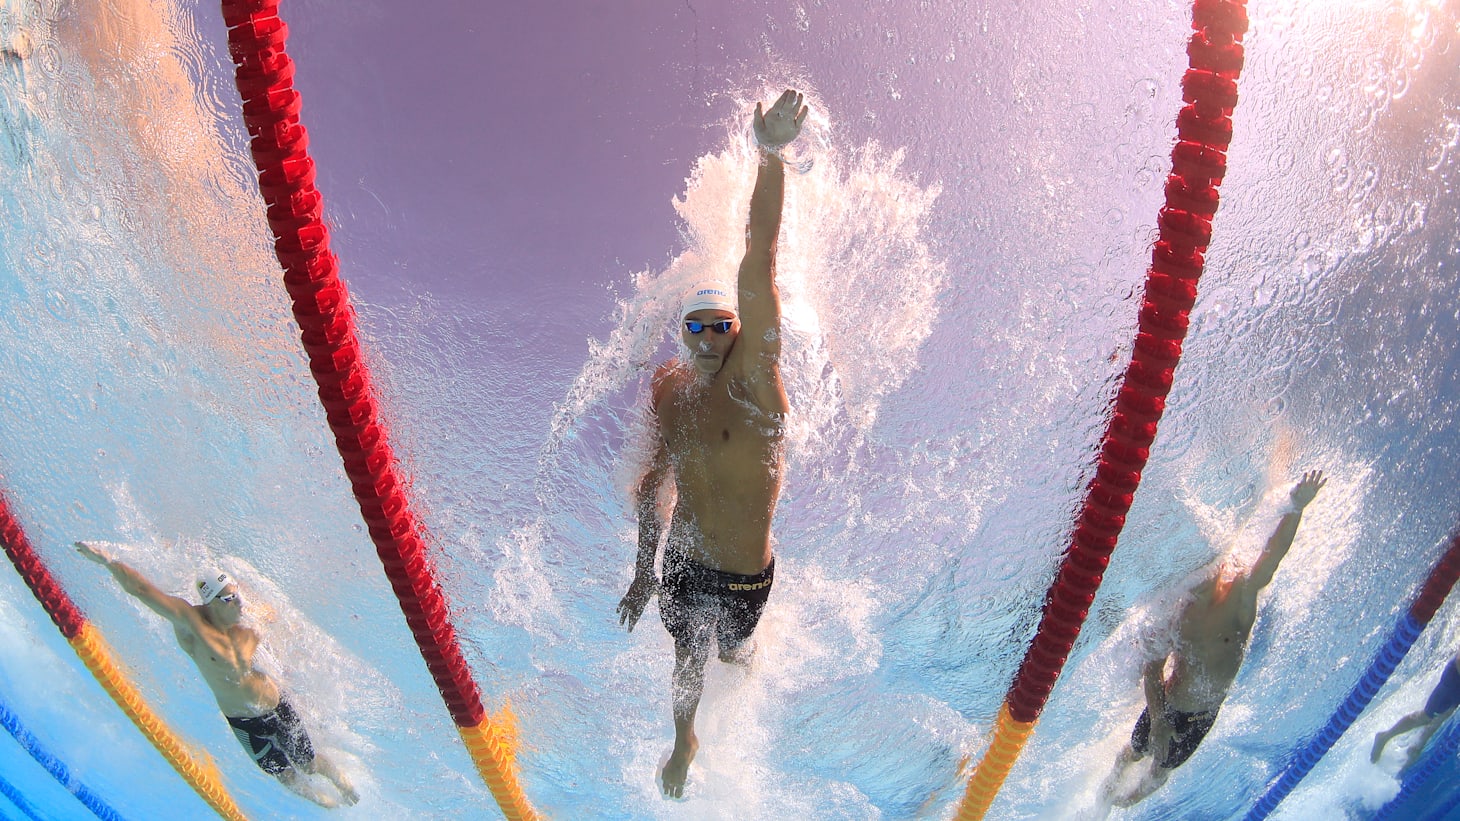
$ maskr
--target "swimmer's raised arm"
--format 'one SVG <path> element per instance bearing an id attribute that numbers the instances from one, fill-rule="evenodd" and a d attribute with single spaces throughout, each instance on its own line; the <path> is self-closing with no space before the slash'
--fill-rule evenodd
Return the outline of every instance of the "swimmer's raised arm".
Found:
<path id="1" fill-rule="evenodd" d="M 1291 547 L 1304 510 L 1326 483 L 1321 470 L 1312 470 L 1305 473 L 1302 479 L 1295 485 L 1290 494 L 1291 506 L 1283 514 L 1276 529 L 1266 544 L 1249 577 L 1253 583 L 1253 593 L 1270 583 L 1281 561 Z"/>
<path id="2" fill-rule="evenodd" d="M 124 591 L 140 600 L 152 610 L 176 625 L 190 625 L 197 618 L 190 603 L 183 599 L 163 592 L 136 570 L 111 556 L 106 550 L 95 543 L 78 540 L 75 544 L 79 555 L 106 568 Z"/>
<path id="3" fill-rule="evenodd" d="M 779 374 L 781 308 L 778 287 L 775 280 L 776 253 L 784 200 L 784 165 L 777 151 L 798 137 L 808 110 L 801 94 L 788 89 L 766 112 L 759 102 L 752 118 L 752 127 L 761 150 L 756 179 L 751 198 L 746 251 L 737 274 L 738 308 L 741 330 L 731 354 L 732 366 L 745 378 L 755 403 L 768 413 L 785 413 L 787 405 Z"/>

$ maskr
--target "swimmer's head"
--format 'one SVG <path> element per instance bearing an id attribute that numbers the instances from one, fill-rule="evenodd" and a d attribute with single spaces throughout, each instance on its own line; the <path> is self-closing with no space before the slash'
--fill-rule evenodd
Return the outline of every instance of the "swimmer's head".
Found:
<path id="1" fill-rule="evenodd" d="M 691 313 L 702 310 L 718 310 L 734 315 L 738 314 L 737 294 L 734 287 L 715 280 L 697 282 L 685 292 L 682 302 L 681 312 L 681 320 L 687 319 Z"/>
<path id="2" fill-rule="evenodd" d="M 242 597 L 234 580 L 225 572 L 219 571 L 201 579 L 197 585 L 203 605 L 205 618 L 212 623 L 221 627 L 228 627 L 240 622 L 242 611 Z"/>
<path id="3" fill-rule="evenodd" d="M 717 281 L 695 283 L 686 293 L 681 308 L 681 337 L 691 361 L 697 371 L 708 376 L 716 374 L 722 368 L 740 330 L 735 288 Z"/>
<path id="4" fill-rule="evenodd" d="M 234 593 L 236 594 L 236 586 L 231 576 L 224 572 L 220 571 L 207 575 L 198 581 L 197 588 L 203 604 L 207 605 L 214 601 L 227 587 L 235 587 Z"/>

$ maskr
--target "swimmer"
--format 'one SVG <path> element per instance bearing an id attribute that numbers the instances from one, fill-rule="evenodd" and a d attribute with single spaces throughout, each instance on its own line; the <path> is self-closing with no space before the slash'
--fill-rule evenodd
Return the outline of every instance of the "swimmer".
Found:
<path id="1" fill-rule="evenodd" d="M 0 59 L 27 60 L 35 50 L 33 36 L 25 20 L 25 7 L 17 0 L 0 0 Z"/>
<path id="2" fill-rule="evenodd" d="M 294 792 L 326 808 L 355 804 L 359 797 L 349 781 L 328 758 L 316 752 L 298 716 L 274 680 L 254 667 L 253 659 L 260 640 L 256 632 L 240 624 L 243 606 L 242 597 L 232 578 L 221 572 L 209 573 L 196 585 L 203 604 L 193 605 L 184 599 L 166 594 L 129 566 L 115 559 L 95 543 L 79 541 L 74 544 L 82 556 L 108 569 L 121 588 L 172 623 L 179 646 L 192 659 L 240 743 L 259 767 Z M 338 799 L 315 788 L 301 774 L 320 774 L 334 784 L 339 794 Z"/>
<path id="3" fill-rule="evenodd" d="M 631 632 L 652 594 L 659 593 L 661 620 L 675 642 L 672 703 L 676 742 L 660 776 L 665 797 L 682 798 L 689 766 L 699 748 L 694 726 L 712 637 L 724 662 L 748 665 L 753 649 L 751 638 L 769 596 L 774 574 L 770 527 L 782 480 L 784 419 L 789 407 L 779 369 L 781 310 L 775 276 L 775 258 L 783 204 L 784 168 L 777 151 L 797 138 L 807 111 L 799 94 L 788 89 L 765 113 L 758 103 L 752 121 L 760 159 L 750 205 L 747 246 L 734 286 L 708 280 L 689 289 L 682 303 L 680 331 L 688 359 L 662 364 L 652 380 L 652 408 L 657 424 L 654 452 L 634 494 L 640 527 L 634 579 L 617 608 L 621 623 Z M 661 581 L 655 578 L 655 560 L 663 527 L 662 515 L 669 519 Z M 658 502 L 661 489 L 670 481 L 677 500 L 662 514 Z"/>
<path id="4" fill-rule="evenodd" d="M 1188 592 L 1174 619 L 1174 647 L 1167 654 L 1148 660 L 1143 669 L 1143 684 L 1146 706 L 1103 789 L 1107 804 L 1128 808 L 1163 786 L 1172 770 L 1180 766 L 1192 755 L 1213 724 L 1241 665 L 1257 613 L 1258 595 L 1271 581 L 1294 539 L 1304 510 L 1326 482 L 1320 470 L 1307 472 L 1290 493 L 1290 503 L 1250 572 L 1230 579 L 1215 571 Z M 1129 776 L 1139 767 L 1141 776 L 1131 785 Z M 1141 765 L 1149 753 L 1151 760 Z"/>
<path id="5" fill-rule="evenodd" d="M 1389 741 L 1398 736 L 1417 729 L 1422 730 L 1407 749 L 1401 770 L 1410 766 L 1419 756 L 1431 736 L 1460 705 L 1460 650 L 1449 660 L 1423 708 L 1404 716 L 1389 729 L 1376 734 L 1371 752 L 1371 761 L 1377 763 Z"/>

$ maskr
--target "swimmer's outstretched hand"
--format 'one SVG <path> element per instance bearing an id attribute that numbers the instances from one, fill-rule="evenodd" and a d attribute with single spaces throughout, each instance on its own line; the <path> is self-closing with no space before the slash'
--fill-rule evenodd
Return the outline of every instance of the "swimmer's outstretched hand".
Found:
<path id="1" fill-rule="evenodd" d="M 643 611 L 649 599 L 657 590 L 657 581 L 652 574 L 636 574 L 628 591 L 617 606 L 620 622 L 629 632 L 633 630 Z"/>
<path id="2" fill-rule="evenodd" d="M 101 549 L 88 542 L 82 541 L 78 541 L 73 544 L 79 553 L 85 558 L 96 563 L 107 567 L 113 560 L 111 556 Z"/>
<path id="3" fill-rule="evenodd" d="M 1326 483 L 1326 479 L 1323 475 L 1321 470 L 1313 470 L 1305 473 L 1302 479 L 1291 491 L 1291 499 L 1294 511 L 1301 511 L 1311 502 Z"/>
<path id="4" fill-rule="evenodd" d="M 802 104 L 803 98 L 801 94 L 788 89 L 771 107 L 770 111 L 763 113 L 761 103 L 757 103 L 752 122 L 754 133 L 758 144 L 764 148 L 771 150 L 779 149 L 796 139 L 809 109 Z"/>

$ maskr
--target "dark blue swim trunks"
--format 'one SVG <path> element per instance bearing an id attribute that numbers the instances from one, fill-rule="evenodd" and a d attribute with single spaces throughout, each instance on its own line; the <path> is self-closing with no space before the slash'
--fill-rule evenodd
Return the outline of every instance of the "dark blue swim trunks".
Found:
<path id="1" fill-rule="evenodd" d="M 1437 717 L 1455 708 L 1460 705 L 1460 667 L 1457 667 L 1457 659 L 1452 658 L 1445 668 L 1438 683 L 1432 691 L 1424 708 L 1426 713 L 1432 717 Z"/>
<path id="2" fill-rule="evenodd" d="M 226 717 L 237 738 L 259 767 L 268 774 L 277 776 L 294 768 L 308 769 L 315 755 L 311 742 L 297 714 L 282 695 L 275 710 L 262 716 L 252 717 Z"/>
<path id="3" fill-rule="evenodd" d="M 760 619 L 772 587 L 775 559 L 760 573 L 752 575 L 733 574 L 713 569 L 687 559 L 667 557 L 660 587 L 659 611 L 663 624 L 679 646 L 697 649 L 707 648 L 712 630 L 722 656 L 732 655 L 750 638 Z"/>

